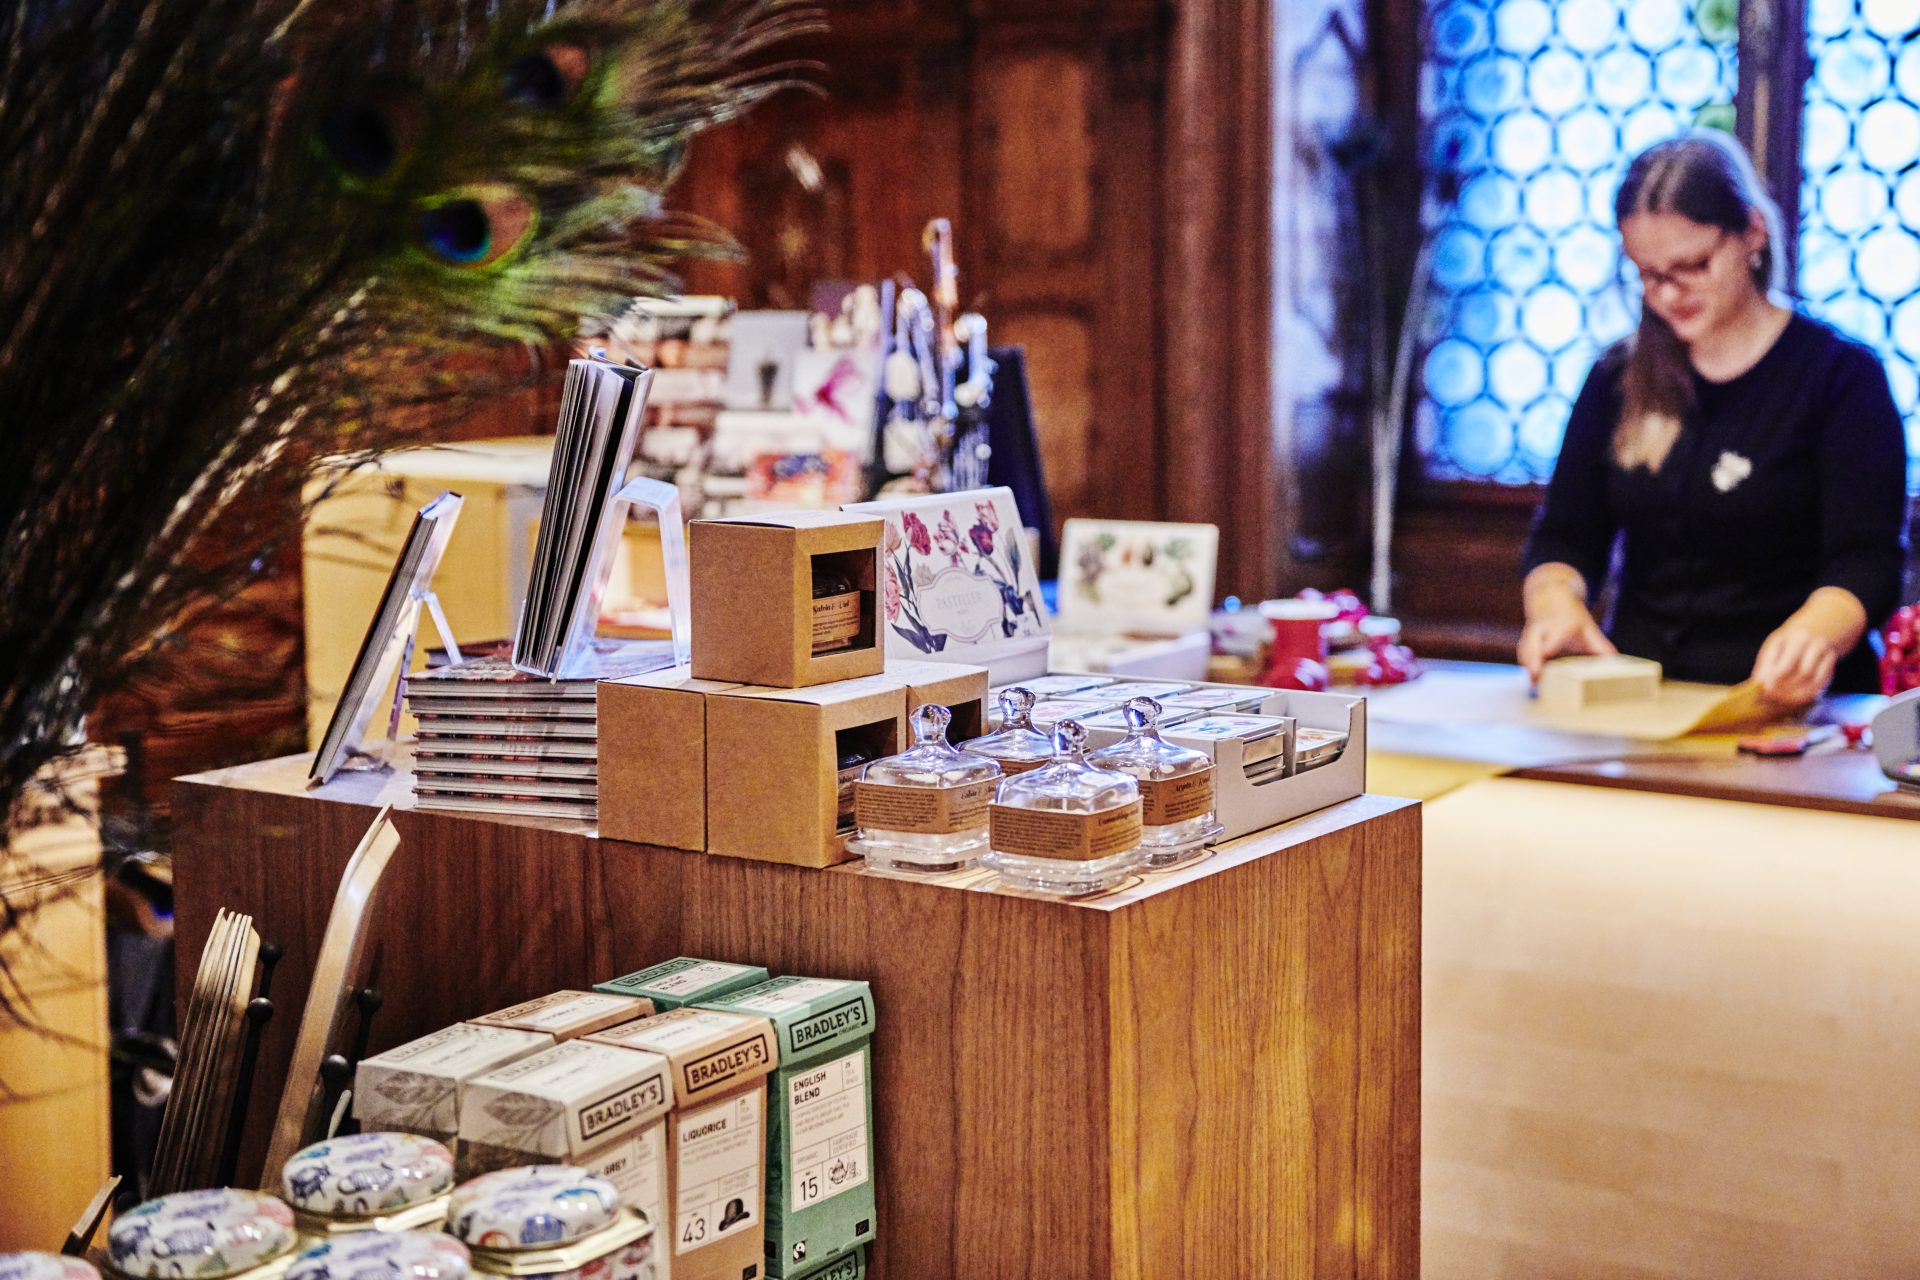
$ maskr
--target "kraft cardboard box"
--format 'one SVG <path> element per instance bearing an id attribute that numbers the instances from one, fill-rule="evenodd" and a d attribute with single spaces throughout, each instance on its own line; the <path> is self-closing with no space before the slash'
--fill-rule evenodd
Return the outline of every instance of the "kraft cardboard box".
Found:
<path id="1" fill-rule="evenodd" d="M 641 1209 L 657 1224 L 663 1222 L 668 1181 L 666 1119 L 674 1100 L 672 1067 L 659 1055 L 577 1038 L 468 1081 L 461 1089 L 458 1162 L 461 1180 L 495 1169 L 527 1164 L 568 1163 L 586 1168 L 611 1180 L 628 1204 Z"/>
<path id="2" fill-rule="evenodd" d="M 565 1042 L 618 1024 L 653 1015 L 655 1011 L 650 1001 L 640 998 L 603 993 L 566 990 L 533 999 L 468 1021 L 476 1025 L 511 1028 L 548 1034 L 556 1041 Z"/>
<path id="3" fill-rule="evenodd" d="M 879 518 L 828 511 L 796 511 L 692 522 L 689 532 L 693 677 L 794 689 L 879 674 L 885 660 L 879 620 L 880 541 L 883 525 Z"/>
<path id="4" fill-rule="evenodd" d="M 948 732 L 949 741 L 955 745 L 987 733 L 989 674 L 986 668 L 959 664 L 890 659 L 884 672 L 888 677 L 903 680 L 907 685 L 907 711 L 909 715 L 921 705 L 933 704 L 947 707 L 953 716 Z"/>
<path id="5" fill-rule="evenodd" d="M 875 1238 L 874 1142 L 870 1050 L 875 1008 L 866 982 L 784 977 L 738 991 L 700 1007 L 770 1017 L 775 1025 L 779 1063 L 771 1081 L 768 1125 L 767 1258 L 769 1275 L 784 1280 L 806 1280 Z"/>
<path id="6" fill-rule="evenodd" d="M 769 976 L 766 968 L 688 957 L 679 957 L 621 977 L 595 984 L 595 992 L 649 999 L 658 1013 L 709 1000 L 719 999 L 734 991 L 766 982 Z"/>
<path id="7" fill-rule="evenodd" d="M 906 685 L 889 675 L 803 689 L 735 688 L 708 697 L 708 852 L 817 868 L 850 859 L 845 840 L 852 832 L 852 783 L 863 763 L 900 752 L 905 746 Z"/>
<path id="8" fill-rule="evenodd" d="M 766 1017 L 683 1008 L 596 1034 L 587 1043 L 663 1056 L 671 1065 L 675 1106 L 667 1122 L 668 1215 L 659 1221 L 666 1245 L 656 1253 L 670 1257 L 672 1280 L 754 1280 L 764 1272 L 766 1077 L 778 1064 L 772 1024 Z"/>
<path id="9" fill-rule="evenodd" d="M 355 1071 L 353 1109 L 363 1131 L 399 1131 L 419 1134 L 452 1145 L 457 1136 L 459 1089 L 465 1082 L 555 1045 L 554 1036 L 542 1032 L 460 1023 L 361 1061 Z"/>
<path id="10" fill-rule="evenodd" d="M 600 683 L 597 689 L 598 817 L 602 837 L 698 851 L 706 849 L 706 733 L 707 695 L 735 687 L 732 683 L 693 679 L 690 667 L 683 667 Z"/>

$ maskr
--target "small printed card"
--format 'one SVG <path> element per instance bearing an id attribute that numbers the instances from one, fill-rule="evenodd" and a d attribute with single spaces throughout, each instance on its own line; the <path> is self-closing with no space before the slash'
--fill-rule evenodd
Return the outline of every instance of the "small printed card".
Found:
<path id="1" fill-rule="evenodd" d="M 1079 633 L 1126 633 L 1171 636 L 1210 625 L 1220 535 L 1216 525 L 1073 519 L 1065 522 L 1061 547 L 1059 607 L 1061 630 Z"/>

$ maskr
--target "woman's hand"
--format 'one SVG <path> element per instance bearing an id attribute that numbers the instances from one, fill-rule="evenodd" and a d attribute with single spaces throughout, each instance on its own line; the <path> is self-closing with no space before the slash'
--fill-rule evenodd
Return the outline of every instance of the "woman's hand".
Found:
<path id="1" fill-rule="evenodd" d="M 1571 566 L 1545 563 L 1530 573 L 1523 591 L 1527 621 L 1518 646 L 1517 659 L 1536 683 L 1547 660 L 1567 654 L 1613 655 L 1618 651 L 1604 634 L 1585 603 L 1585 582 Z"/>
<path id="2" fill-rule="evenodd" d="M 1537 684 L 1544 664 L 1550 659 L 1568 654 L 1614 655 L 1618 651 L 1601 629 L 1584 604 L 1575 603 L 1571 609 L 1544 615 L 1527 623 L 1518 646 L 1518 660 Z"/>
<path id="3" fill-rule="evenodd" d="M 1815 590 L 1806 604 L 1770 635 L 1761 647 L 1751 676 L 1767 700 L 1786 707 L 1803 706 L 1820 696 L 1831 682 L 1838 660 L 1858 642 L 1866 626 L 1865 609 L 1850 592 L 1832 586 Z"/>
<path id="4" fill-rule="evenodd" d="M 1786 707 L 1798 707 L 1811 702 L 1823 693 L 1831 681 L 1839 656 L 1830 639 L 1791 619 L 1768 637 L 1760 649 L 1751 678 L 1759 684 L 1761 693 L 1771 702 Z"/>

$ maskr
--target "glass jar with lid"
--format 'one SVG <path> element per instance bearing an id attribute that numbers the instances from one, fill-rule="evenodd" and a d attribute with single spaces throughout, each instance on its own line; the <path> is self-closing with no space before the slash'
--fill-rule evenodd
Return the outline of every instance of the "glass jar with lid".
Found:
<path id="1" fill-rule="evenodd" d="M 1209 842 L 1219 836 L 1224 828 L 1216 821 L 1214 761 L 1208 754 L 1169 743 L 1161 737 L 1158 725 L 1164 708 L 1150 695 L 1130 699 L 1123 708 L 1129 733 L 1117 743 L 1089 754 L 1089 764 L 1129 774 L 1139 783 L 1142 803 L 1142 841 L 1146 866 L 1157 869 L 1173 866 L 1203 855 Z"/>
<path id="2" fill-rule="evenodd" d="M 1085 757 L 1086 729 L 1077 721 L 1067 718 L 1054 729 L 1055 753 L 1051 764 L 1003 780 L 990 811 L 990 847 L 981 860 L 1014 887 L 1068 895 L 1103 892 L 1116 886 L 1143 861 L 1140 793 L 1137 781 L 1128 774 L 1092 766 Z"/>
<path id="3" fill-rule="evenodd" d="M 1003 773 L 993 760 L 951 747 L 945 734 L 952 718 L 948 707 L 930 704 L 917 708 L 909 719 L 915 744 L 903 753 L 867 764 L 855 790 L 858 833 L 848 847 L 877 867 L 918 872 L 946 872 L 973 866 L 987 847 L 987 811 Z"/>
<path id="4" fill-rule="evenodd" d="M 299 1229 L 312 1235 L 436 1228 L 443 1224 L 454 1179 L 453 1154 L 438 1141 L 408 1133 L 370 1132 L 332 1138 L 303 1148 L 287 1160 L 282 1173 L 282 1195 L 293 1209 Z"/>
<path id="5" fill-rule="evenodd" d="M 1050 736 L 1040 732 L 1033 725 L 1031 714 L 1038 697 L 1024 686 L 1011 686 L 999 692 L 1000 725 L 997 731 L 962 744 L 962 749 L 971 754 L 995 760 L 1004 775 L 1012 776 L 1051 763 L 1054 757 L 1054 745 Z"/>
<path id="6" fill-rule="evenodd" d="M 228 1188 L 171 1193 L 139 1204 L 116 1220 L 108 1232 L 108 1271 L 125 1280 L 208 1280 L 275 1280 L 284 1274 L 299 1242 L 291 1208 L 267 1193 Z"/>
<path id="7" fill-rule="evenodd" d="M 463 1183 L 453 1194 L 446 1230 L 470 1249 L 473 1271 L 483 1275 L 520 1277 L 539 1276 L 560 1280 L 652 1280 L 655 1263 L 654 1225 L 641 1212 L 623 1205 L 617 1189 L 604 1178 L 572 1165 L 510 1167 Z"/>

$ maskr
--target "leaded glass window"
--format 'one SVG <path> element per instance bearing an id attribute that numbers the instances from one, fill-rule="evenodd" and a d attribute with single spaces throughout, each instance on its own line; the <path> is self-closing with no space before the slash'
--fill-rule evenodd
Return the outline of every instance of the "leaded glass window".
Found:
<path id="1" fill-rule="evenodd" d="M 1731 126 L 1737 32 L 1733 0 L 1441 0 L 1429 9 L 1425 54 L 1424 117 L 1428 121 L 1432 304 L 1425 313 L 1414 442 L 1429 476 L 1520 483 L 1544 480 L 1551 472 L 1570 408 L 1598 350 L 1629 332 L 1637 307 L 1622 278 L 1610 203 L 1625 163 L 1638 150 L 1696 123 Z M 1914 6 L 1919 0 L 1865 0 Z"/>
<path id="2" fill-rule="evenodd" d="M 1810 0 L 1808 40 L 1813 71 L 1805 90 L 1798 287 L 1808 310 L 1880 351 L 1897 403 L 1907 422 L 1911 486 L 1920 487 L 1920 0 Z"/>

